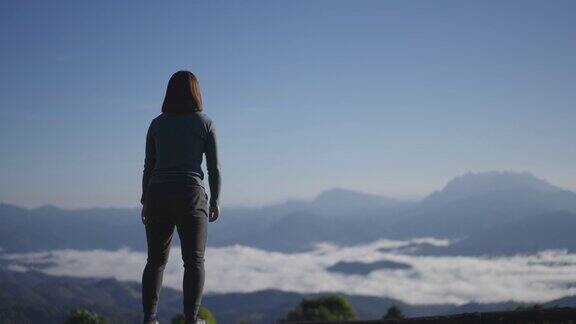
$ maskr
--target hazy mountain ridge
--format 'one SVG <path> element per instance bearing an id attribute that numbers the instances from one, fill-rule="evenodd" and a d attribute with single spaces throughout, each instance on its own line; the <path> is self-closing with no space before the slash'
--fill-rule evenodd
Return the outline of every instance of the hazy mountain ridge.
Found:
<path id="1" fill-rule="evenodd" d="M 576 217 L 568 216 L 576 213 L 576 194 L 553 185 L 526 172 L 488 172 L 484 173 L 469 173 L 451 180 L 442 190 L 433 193 L 419 202 L 409 202 L 337 188 L 320 193 L 315 199 L 308 201 L 293 201 L 255 208 L 223 208 L 222 219 L 218 222 L 210 224 L 208 244 L 212 246 L 224 246 L 234 244 L 246 245 L 269 250 L 288 251 L 307 250 L 317 241 L 330 241 L 344 245 L 359 244 L 385 237 L 401 239 L 424 236 L 462 239 L 460 248 L 451 248 L 447 253 L 477 254 L 482 247 L 474 244 L 483 244 L 482 237 L 497 238 L 496 232 L 516 226 L 536 230 L 550 226 L 539 226 L 538 221 L 546 225 L 548 215 L 562 212 L 567 214 L 564 226 L 576 226 Z M 74 210 L 65 210 L 50 206 L 29 210 L 6 204 L 0 204 L 0 246 L 7 251 L 32 251 L 67 248 L 82 249 L 116 249 L 126 246 L 139 250 L 145 250 L 144 228 L 140 221 L 139 208 L 97 208 Z M 505 254 L 533 251 L 535 246 L 526 247 L 518 245 L 509 245 L 509 249 L 490 249 L 490 253 L 496 252 Z M 576 238 L 559 238 L 570 249 L 576 248 Z M 543 242 L 543 246 L 553 246 L 548 242 Z M 535 235 L 524 230 L 525 235 Z"/>
<path id="2" fill-rule="evenodd" d="M 481 230 L 447 247 L 440 248 L 432 246 L 424 247 L 419 253 L 424 254 L 447 255 L 503 255 L 515 253 L 524 253 L 529 254 L 544 250 L 552 250 L 565 249 L 571 252 L 576 252 L 576 241 L 574 237 L 574 230 L 576 226 L 576 213 L 557 211 L 531 216 Z"/>
<path id="3" fill-rule="evenodd" d="M 342 245 L 359 244 L 385 237 L 400 239 L 424 236 L 442 237 L 458 239 L 460 247 L 453 247 L 446 253 L 475 254 L 482 250 L 482 246 L 472 246 L 474 242 L 482 243 L 482 236 L 496 238 L 489 233 L 503 227 L 523 226 L 523 222 L 530 222 L 530 228 L 536 231 L 550 226 L 537 226 L 539 221 L 546 223 L 547 215 L 558 213 L 568 214 L 563 226 L 576 226 L 576 193 L 555 186 L 526 172 L 489 172 L 485 173 L 470 173 L 452 180 L 441 190 L 430 195 L 420 202 L 403 202 L 384 200 L 389 203 L 367 203 L 367 208 L 343 211 L 346 215 L 323 214 L 320 209 L 306 208 L 306 204 L 291 203 L 291 213 L 282 215 L 281 206 L 270 206 L 266 210 L 274 210 L 274 216 L 263 222 L 256 224 L 256 228 L 251 229 L 250 214 L 240 217 L 229 216 L 230 225 L 225 222 L 213 226 L 214 232 L 227 227 L 242 228 L 241 233 L 230 230 L 231 236 L 222 240 L 216 238 L 211 242 L 215 245 L 242 244 L 267 249 L 286 251 L 306 250 L 316 241 L 332 241 Z M 550 238 L 541 247 L 576 249 L 576 239 L 560 231 L 565 237 Z M 523 246 L 521 238 L 516 238 L 517 245 L 509 244 L 509 249 L 490 249 L 487 253 L 507 254 L 534 251 L 534 246 Z M 308 208 L 320 199 L 326 205 L 326 197 L 337 197 L 348 192 L 336 189 L 334 194 L 320 194 L 316 200 L 308 203 Z M 435 247 L 421 253 L 434 250 L 438 254 L 444 249 Z M 358 200 L 373 202 L 373 196 Z M 566 243 L 562 247 L 553 242 Z M 528 236 L 538 234 L 523 232 Z"/>
<path id="4" fill-rule="evenodd" d="M 81 249 L 117 249 L 123 246 L 128 246 L 138 249 L 144 249 L 146 244 L 142 225 L 139 216 L 139 209 L 108 208 L 104 209 L 97 208 L 74 210 L 61 209 L 56 207 L 31 209 L 26 209 L 6 204 L 0 204 L 0 247 L 7 251 L 20 252 L 70 248 Z"/>

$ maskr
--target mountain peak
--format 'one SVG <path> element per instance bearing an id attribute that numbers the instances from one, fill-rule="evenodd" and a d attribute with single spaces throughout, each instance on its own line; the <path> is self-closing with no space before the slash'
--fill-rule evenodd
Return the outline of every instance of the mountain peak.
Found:
<path id="1" fill-rule="evenodd" d="M 564 190 L 553 185 L 543 179 L 537 177 L 529 172 L 501 171 L 478 172 L 470 172 L 452 179 L 442 190 L 434 192 L 426 198 L 426 201 L 441 202 L 449 201 L 496 192 L 519 192 L 523 191 L 556 192 Z"/>

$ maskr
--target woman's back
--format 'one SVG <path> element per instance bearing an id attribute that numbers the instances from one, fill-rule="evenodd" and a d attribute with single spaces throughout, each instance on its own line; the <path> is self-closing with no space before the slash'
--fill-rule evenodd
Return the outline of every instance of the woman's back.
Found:
<path id="1" fill-rule="evenodd" d="M 212 122 L 204 113 L 171 114 L 163 113 L 152 121 L 152 135 L 156 153 L 156 161 L 151 181 L 158 181 L 154 178 L 161 178 L 162 175 L 179 174 L 188 175 L 191 177 L 197 177 L 201 181 L 204 177 L 201 167 L 203 156 L 207 145 L 206 144 L 211 132 L 212 126 Z"/>
<path id="2" fill-rule="evenodd" d="M 190 112 L 186 113 L 163 113 L 152 120 L 149 127 L 146 140 L 146 156 L 144 169 L 142 202 L 144 200 L 146 188 L 150 183 L 168 182 L 189 180 L 200 186 L 204 187 L 204 174 L 201 167 L 204 153 L 206 155 L 207 167 L 210 180 L 211 206 L 217 205 L 219 193 L 220 180 L 215 128 L 211 119 L 201 112 Z"/>

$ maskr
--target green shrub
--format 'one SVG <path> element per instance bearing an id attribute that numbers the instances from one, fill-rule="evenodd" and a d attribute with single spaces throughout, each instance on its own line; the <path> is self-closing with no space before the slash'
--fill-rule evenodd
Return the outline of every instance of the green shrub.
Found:
<path id="1" fill-rule="evenodd" d="M 386 314 L 383 318 L 384 319 L 403 319 L 406 317 L 405 316 L 401 309 L 398 307 L 394 305 L 390 306 L 392 307 L 389 307 Z"/>
<path id="2" fill-rule="evenodd" d="M 95 313 L 85 309 L 73 309 L 70 313 L 64 324 L 104 324 L 106 323 L 105 319 L 101 316 Z"/>
<path id="3" fill-rule="evenodd" d="M 207 322 L 207 324 L 217 324 L 217 322 L 215 318 L 211 312 L 206 308 L 201 306 L 199 310 L 199 314 L 198 315 L 199 317 Z"/>
<path id="4" fill-rule="evenodd" d="M 287 316 L 287 321 L 300 321 L 323 320 L 350 320 L 355 319 L 356 313 L 352 305 L 340 294 L 335 294 L 312 299 L 304 298 Z"/>

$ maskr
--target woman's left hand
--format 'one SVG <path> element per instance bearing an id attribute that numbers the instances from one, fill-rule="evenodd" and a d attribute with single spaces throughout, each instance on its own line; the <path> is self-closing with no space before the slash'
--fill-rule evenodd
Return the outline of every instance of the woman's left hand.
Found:
<path id="1" fill-rule="evenodd" d="M 142 207 L 141 214 L 141 219 L 143 224 L 146 225 L 146 205 L 145 203 Z"/>

